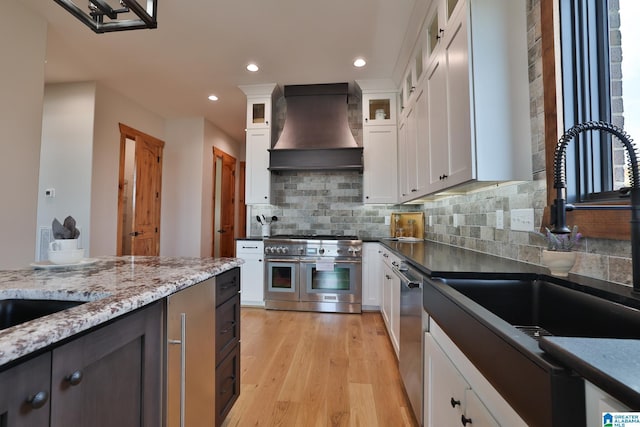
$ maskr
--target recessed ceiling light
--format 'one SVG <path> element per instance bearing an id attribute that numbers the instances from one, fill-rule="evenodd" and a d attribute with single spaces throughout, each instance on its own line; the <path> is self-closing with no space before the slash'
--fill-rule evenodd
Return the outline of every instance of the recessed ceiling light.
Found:
<path id="1" fill-rule="evenodd" d="M 256 64 L 252 63 L 251 63 L 246 66 L 247 70 L 251 72 L 256 72 L 260 69 L 259 68 Z"/>
<path id="2" fill-rule="evenodd" d="M 363 67 L 366 65 L 366 61 L 362 58 L 358 58 L 354 61 L 353 65 L 356 67 Z"/>
<path id="3" fill-rule="evenodd" d="M 217 101 L 219 98 L 215 95 L 210 95 L 209 94 L 208 99 L 212 101 Z"/>

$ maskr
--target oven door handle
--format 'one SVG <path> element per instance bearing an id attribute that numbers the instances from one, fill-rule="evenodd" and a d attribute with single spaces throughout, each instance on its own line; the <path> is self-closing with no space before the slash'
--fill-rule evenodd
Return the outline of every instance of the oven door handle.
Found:
<path id="1" fill-rule="evenodd" d="M 361 264 L 362 262 L 361 260 L 355 259 L 351 259 L 349 260 L 333 260 L 334 265 L 335 264 Z M 316 263 L 325 261 L 326 260 L 321 258 L 317 258 L 315 259 L 302 259 L 300 262 L 304 264 L 316 264 Z"/>
<path id="2" fill-rule="evenodd" d="M 298 263 L 300 262 L 299 258 L 295 258 L 281 259 L 278 258 L 268 259 L 269 258 L 265 259 L 266 263 Z"/>

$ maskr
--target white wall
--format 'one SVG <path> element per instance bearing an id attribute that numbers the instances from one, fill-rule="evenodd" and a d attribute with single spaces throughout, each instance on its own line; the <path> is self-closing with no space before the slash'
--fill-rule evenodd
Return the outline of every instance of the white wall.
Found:
<path id="1" fill-rule="evenodd" d="M 45 21 L 23 7 L 19 0 L 2 0 L 2 25 L 0 25 L 0 56 L 2 64 L 0 68 L 0 128 L 2 132 L 0 139 L 0 194 L 2 194 L 0 213 L 0 222 L 3 231 L 0 240 L 0 268 L 14 268 L 23 267 L 34 261 L 38 181 L 42 116 L 42 107 L 47 25 Z"/>
<path id="2" fill-rule="evenodd" d="M 116 255 L 117 234 L 118 176 L 119 172 L 120 140 L 119 122 L 164 141 L 165 121 L 162 117 L 143 108 L 133 100 L 99 84 L 96 88 L 95 120 L 91 186 L 91 229 L 90 256 Z M 161 233 L 161 247 L 164 238 Z"/>
<path id="3" fill-rule="evenodd" d="M 167 120 L 163 172 L 161 234 L 161 255 L 172 256 L 187 256 L 206 257 L 211 255 L 213 236 L 212 226 L 213 166 L 213 150 L 214 146 L 235 157 L 239 155 L 241 149 L 239 144 L 212 124 L 201 117 Z"/>
<path id="4" fill-rule="evenodd" d="M 56 217 L 61 223 L 69 215 L 73 216 L 81 233 L 80 237 L 83 248 L 87 248 L 90 241 L 90 233 L 91 185 L 95 95 L 96 89 L 95 83 L 76 83 L 47 85 L 45 89 L 42 122 L 42 136 L 40 161 L 37 222 L 38 230 L 51 228 L 52 221 Z M 47 260 L 45 247 L 49 240 L 39 241 L 40 232 L 36 238 L 36 252 L 35 256 L 37 260 Z M 45 197 L 45 189 L 55 189 L 55 197 Z"/>
<path id="5" fill-rule="evenodd" d="M 241 144 L 234 140 L 211 123 L 205 120 L 205 138 L 202 155 L 203 165 L 202 221 L 201 230 L 202 228 L 201 256 L 211 256 L 213 239 L 213 146 L 238 159 L 244 158 L 244 144 Z M 238 204 L 239 184 L 238 174 L 239 170 L 239 159 L 236 165 L 235 193 L 236 207 L 235 205 L 234 218 L 235 224 L 238 224 L 239 214 Z M 235 233 L 235 237 L 239 236 L 239 231 L 236 225 Z"/>
<path id="6" fill-rule="evenodd" d="M 201 256 L 201 238 L 203 181 L 203 164 L 204 118 L 186 118 L 182 119 L 168 120 L 166 126 L 166 136 L 163 163 L 162 192 L 161 237 L 160 254 L 168 256 Z"/>

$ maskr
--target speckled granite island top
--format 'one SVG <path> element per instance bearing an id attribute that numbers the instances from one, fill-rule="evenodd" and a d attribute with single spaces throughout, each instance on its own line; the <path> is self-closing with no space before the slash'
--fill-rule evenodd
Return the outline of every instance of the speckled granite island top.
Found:
<path id="1" fill-rule="evenodd" d="M 180 258 L 158 257 L 100 257 L 96 263 L 77 268 L 0 270 L 0 299 L 37 299 L 83 301 L 87 303 L 0 331 L 0 367 L 12 361 L 148 304 L 242 264 L 243 260 L 234 258 Z"/>

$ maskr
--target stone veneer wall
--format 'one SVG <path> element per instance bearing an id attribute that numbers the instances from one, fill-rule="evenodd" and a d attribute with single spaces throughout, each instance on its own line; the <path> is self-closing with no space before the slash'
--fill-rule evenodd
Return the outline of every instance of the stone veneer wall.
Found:
<path id="1" fill-rule="evenodd" d="M 540 10 L 539 0 L 528 0 L 528 34 L 532 137 L 532 144 L 534 180 L 530 182 L 499 186 L 485 190 L 430 202 L 424 205 L 425 217 L 432 216 L 433 226 L 424 228 L 427 239 L 540 265 L 541 255 L 545 241 L 533 233 L 510 230 L 510 209 L 534 208 L 536 230 L 541 226 L 543 209 L 546 203 L 546 189 L 544 137 L 544 112 L 541 49 Z M 620 241 L 600 239 L 584 239 L 578 249 L 579 255 L 573 273 L 629 285 L 631 281 L 630 245 L 628 241 Z M 497 229 L 495 210 L 504 210 L 504 229 Z M 453 227 L 453 214 L 458 214 L 459 226 Z"/>

